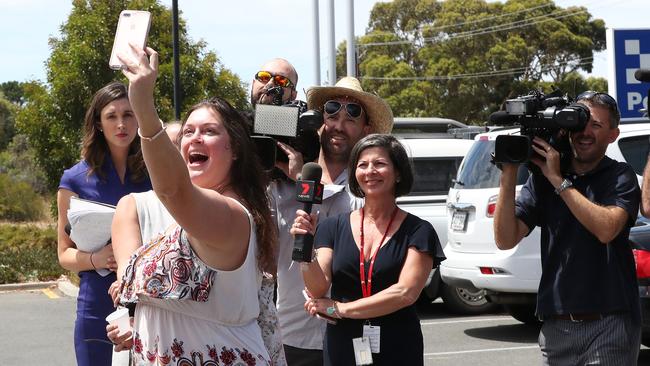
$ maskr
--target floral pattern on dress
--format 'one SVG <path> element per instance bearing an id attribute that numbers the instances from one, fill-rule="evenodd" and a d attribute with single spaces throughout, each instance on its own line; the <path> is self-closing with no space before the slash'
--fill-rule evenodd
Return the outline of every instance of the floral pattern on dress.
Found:
<path id="1" fill-rule="evenodd" d="M 245 348 L 231 348 L 223 345 L 218 352 L 218 345 L 206 345 L 204 350 L 192 350 L 187 354 L 183 348 L 184 341 L 174 338 L 171 349 L 159 350 L 158 337 L 156 337 L 154 345 L 150 345 L 150 349 L 144 350 L 142 346 L 142 342 L 139 333 L 135 332 L 133 337 L 134 341 L 134 364 L 146 366 L 157 365 L 165 366 L 169 365 L 182 366 L 256 366 L 261 365 L 265 366 L 269 365 L 261 354 L 254 355 Z M 135 347 L 138 343 L 140 347 Z"/>
<path id="2" fill-rule="evenodd" d="M 123 277 L 120 301 L 124 304 L 137 302 L 137 295 L 143 295 L 160 299 L 186 299 L 201 302 L 207 302 L 216 272 L 205 265 L 195 254 L 181 228 L 177 227 L 166 235 L 162 235 L 141 247 L 132 255 Z"/>

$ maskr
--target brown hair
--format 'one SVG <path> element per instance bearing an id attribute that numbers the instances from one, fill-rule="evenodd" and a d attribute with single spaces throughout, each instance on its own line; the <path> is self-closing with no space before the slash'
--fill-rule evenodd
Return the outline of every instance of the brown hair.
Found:
<path id="1" fill-rule="evenodd" d="M 107 172 L 102 170 L 109 148 L 104 135 L 100 129 L 101 123 L 101 111 L 110 103 L 116 100 L 123 99 L 128 99 L 128 94 L 126 86 L 119 82 L 111 82 L 103 87 L 95 93 L 85 115 L 83 128 L 84 128 L 82 143 L 81 157 L 86 161 L 89 167 L 87 175 L 97 174 L 101 179 L 106 179 Z M 141 150 L 140 140 L 138 136 L 130 143 L 127 159 L 127 168 L 130 173 L 130 179 L 133 183 L 142 181 L 147 177 L 147 173 Z"/>
<path id="2" fill-rule="evenodd" d="M 275 276 L 277 268 L 275 257 L 275 251 L 277 244 L 276 226 L 271 224 L 272 222 L 269 199 L 266 193 L 266 188 L 269 182 L 268 177 L 264 172 L 249 134 L 249 127 L 242 115 L 225 100 L 218 97 L 214 97 L 208 100 L 203 101 L 191 107 L 183 120 L 181 131 L 187 120 L 191 113 L 200 108 L 208 108 L 219 116 L 229 136 L 233 155 L 237 157 L 233 162 L 229 173 L 230 187 L 240 198 L 243 204 L 251 213 L 255 223 L 258 242 L 258 261 L 259 269 Z M 178 138 L 179 145 L 183 135 L 182 131 Z"/>

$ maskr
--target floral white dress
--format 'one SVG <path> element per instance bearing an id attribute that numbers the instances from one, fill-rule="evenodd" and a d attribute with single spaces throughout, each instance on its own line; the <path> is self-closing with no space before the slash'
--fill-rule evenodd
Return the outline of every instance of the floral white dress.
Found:
<path id="1" fill-rule="evenodd" d="M 240 267 L 232 271 L 216 270 L 206 265 L 193 251 L 183 230 L 179 227 L 173 228 L 165 235 L 140 248 L 132 257 L 124 275 L 121 302 L 125 304 L 137 303 L 134 319 L 134 365 L 214 366 L 219 365 L 270 365 L 270 358 L 262 340 L 261 331 L 256 319 L 259 313 L 258 291 L 262 280 L 262 275 L 257 266 L 255 225 L 249 213 L 251 225 L 250 239 L 246 259 Z"/>

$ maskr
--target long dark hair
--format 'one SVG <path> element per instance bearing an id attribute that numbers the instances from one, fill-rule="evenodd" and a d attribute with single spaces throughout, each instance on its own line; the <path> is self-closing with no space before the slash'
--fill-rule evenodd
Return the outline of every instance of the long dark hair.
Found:
<path id="1" fill-rule="evenodd" d="M 109 155 L 109 147 L 103 133 L 100 129 L 101 123 L 101 111 L 110 103 L 116 100 L 123 99 L 128 99 L 127 87 L 123 84 L 119 82 L 111 82 L 103 87 L 95 93 L 85 115 L 83 128 L 84 128 L 82 143 L 81 157 L 86 161 L 89 167 L 87 175 L 97 174 L 102 179 L 106 179 L 107 173 L 101 169 L 108 153 Z M 147 170 L 142 156 L 140 140 L 137 135 L 130 145 L 127 158 L 127 168 L 130 173 L 130 180 L 133 182 L 139 182 L 143 180 L 147 177 Z"/>
<path id="2" fill-rule="evenodd" d="M 277 239 L 276 226 L 272 222 L 269 199 L 266 193 L 266 188 L 269 182 L 268 177 L 264 172 L 249 134 L 249 129 L 248 125 L 240 113 L 236 110 L 224 99 L 214 96 L 191 107 L 183 120 L 181 131 L 187 120 L 190 114 L 194 111 L 201 108 L 208 108 L 219 115 L 230 138 L 230 143 L 233 155 L 237 157 L 233 162 L 229 173 L 230 187 L 239 196 L 243 204 L 251 213 L 255 222 L 258 241 L 258 261 L 259 269 L 275 276 L 276 270 L 275 249 L 277 245 Z M 179 145 L 183 135 L 182 131 L 178 137 L 177 141 Z"/>

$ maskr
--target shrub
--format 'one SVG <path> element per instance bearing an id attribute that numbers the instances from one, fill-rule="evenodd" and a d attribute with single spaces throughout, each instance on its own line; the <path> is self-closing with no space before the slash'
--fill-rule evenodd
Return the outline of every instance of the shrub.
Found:
<path id="1" fill-rule="evenodd" d="M 42 198 L 34 190 L 31 185 L 23 181 L 16 181 L 6 174 L 0 172 L 0 219 L 12 221 L 35 221 L 43 218 L 44 203 Z"/>
<path id="2" fill-rule="evenodd" d="M 42 280 L 52 280 L 67 272 L 58 264 L 56 230 L 53 225 L 42 227 L 33 224 L 29 225 L 11 224 L 0 224 L 0 283 L 11 283 Z"/>

